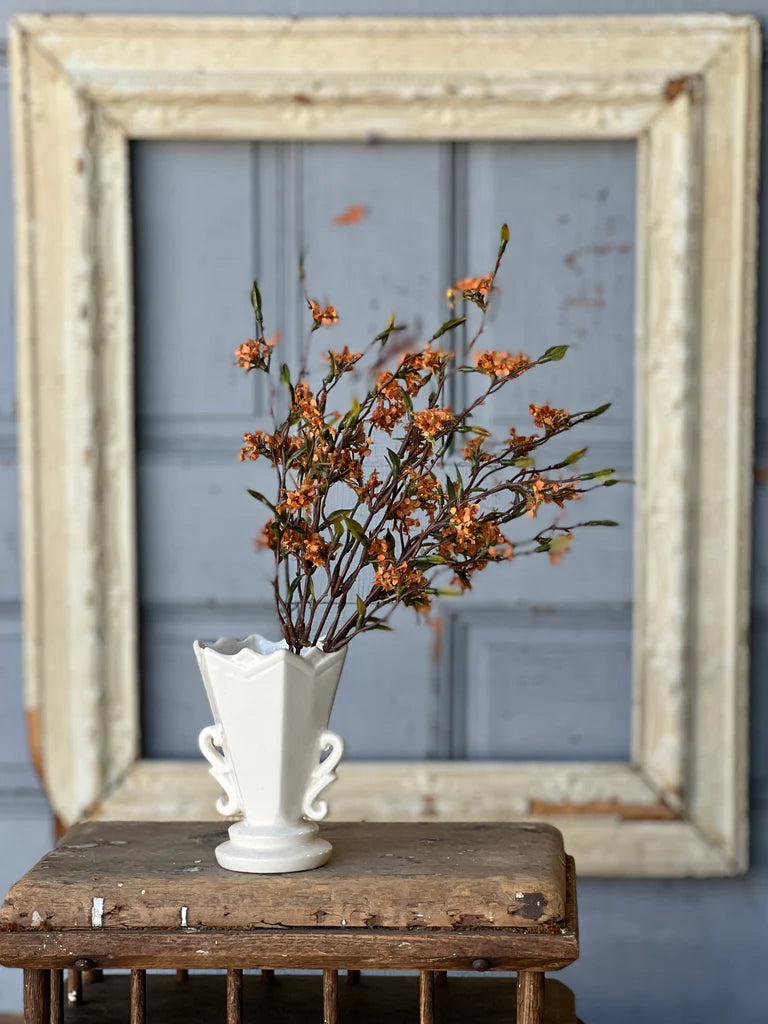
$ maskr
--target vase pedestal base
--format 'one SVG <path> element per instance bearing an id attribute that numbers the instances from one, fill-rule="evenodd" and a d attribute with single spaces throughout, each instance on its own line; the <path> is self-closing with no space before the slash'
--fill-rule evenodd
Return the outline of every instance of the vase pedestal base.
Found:
<path id="1" fill-rule="evenodd" d="M 319 836 L 317 826 L 308 822 L 292 827 L 264 829 L 238 821 L 229 828 L 229 840 L 215 848 L 216 861 L 225 869 L 242 872 L 270 874 L 308 870 L 321 866 L 329 860 L 332 852 L 331 844 Z"/>

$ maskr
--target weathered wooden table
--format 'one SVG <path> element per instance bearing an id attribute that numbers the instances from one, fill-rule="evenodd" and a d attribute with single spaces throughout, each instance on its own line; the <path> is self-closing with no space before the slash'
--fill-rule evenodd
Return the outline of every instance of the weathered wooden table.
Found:
<path id="1" fill-rule="evenodd" d="M 321 869 L 293 874 L 259 876 L 226 872 L 216 864 L 213 852 L 225 829 L 212 823 L 93 822 L 76 826 L 9 892 L 0 915 L 0 963 L 25 969 L 25 1020 L 30 1024 L 123 1020 L 129 1002 L 131 1024 L 144 1024 L 148 1004 L 150 1021 L 214 1022 L 216 999 L 228 1024 L 241 1024 L 244 1003 L 249 1017 L 266 1021 L 318 1021 L 322 1004 L 325 1022 L 412 1020 L 449 1022 L 472 1019 L 523 1024 L 575 1024 L 572 994 L 564 986 L 544 981 L 544 972 L 561 968 L 579 956 L 573 863 L 566 857 L 559 831 L 540 824 L 325 824 L 323 831 L 335 847 L 331 862 Z M 516 972 L 516 978 L 446 978 L 448 972 Z M 322 969 L 320 977 L 277 974 L 276 969 Z M 381 970 L 419 971 L 419 978 L 368 975 Z M 130 975 L 102 975 L 105 968 L 130 968 Z M 177 976 L 151 974 L 146 970 L 170 968 Z M 103 982 L 87 986 L 84 1001 L 82 977 Z M 225 969 L 226 977 L 196 972 Z M 347 983 L 339 987 L 339 970 L 347 971 Z M 63 971 L 68 970 L 66 999 Z"/>

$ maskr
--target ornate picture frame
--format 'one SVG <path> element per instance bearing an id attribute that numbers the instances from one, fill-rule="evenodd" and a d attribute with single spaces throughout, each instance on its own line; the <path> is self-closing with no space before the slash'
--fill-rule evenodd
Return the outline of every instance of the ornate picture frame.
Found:
<path id="1" fill-rule="evenodd" d="M 22 482 L 26 701 L 37 733 L 43 777 L 55 814 L 66 825 L 87 814 L 114 817 L 206 817 L 212 815 L 214 786 L 203 764 L 141 760 L 139 734 L 129 143 L 131 139 L 388 140 L 635 139 L 638 156 L 636 510 L 632 758 L 629 763 L 353 763 L 342 766 L 332 802 L 336 818 L 549 819 L 560 827 L 583 875 L 735 875 L 747 866 L 747 696 L 760 39 L 755 19 L 723 16 L 582 18 L 298 19 L 22 15 L 11 24 L 17 251 L 17 315 Z"/>

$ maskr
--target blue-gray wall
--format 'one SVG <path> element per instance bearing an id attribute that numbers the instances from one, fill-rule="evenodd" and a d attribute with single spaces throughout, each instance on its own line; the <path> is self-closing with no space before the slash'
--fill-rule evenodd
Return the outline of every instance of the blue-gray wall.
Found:
<path id="1" fill-rule="evenodd" d="M 752 867 L 747 877 L 729 880 L 648 882 L 587 880 L 579 884 L 583 958 L 563 976 L 576 990 L 580 1015 L 590 1024 L 624 1021 L 762 1024 L 768 1017 L 768 752 L 768 582 L 768 512 L 768 311 L 761 279 L 759 328 L 752 677 Z M 12 230 L 5 54 L 0 49 L 0 210 L 0 699 L 0 890 L 4 890 L 51 842 L 51 822 L 26 754 L 26 730 L 21 704 L 18 528 L 14 414 Z M 105 0 L 62 4 L 0 1 L 0 24 L 17 10 L 85 10 L 133 13 L 333 14 L 378 15 L 685 13 L 690 5 L 672 0 L 665 3 L 621 2 L 570 4 L 565 0 L 543 0 L 538 4 L 460 0 L 305 0 L 208 3 L 203 0 Z M 20 980 L 15 973 L 0 969 L 0 1012 L 20 1008 Z M 713 3 L 701 0 L 693 10 L 746 12 L 731 2 Z M 748 11 L 768 19 L 768 0 Z"/>

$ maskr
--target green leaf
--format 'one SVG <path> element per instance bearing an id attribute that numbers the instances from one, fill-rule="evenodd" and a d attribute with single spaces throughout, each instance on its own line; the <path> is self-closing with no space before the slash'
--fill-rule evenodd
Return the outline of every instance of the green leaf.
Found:
<path id="1" fill-rule="evenodd" d="M 401 463 L 400 456 L 391 449 L 387 449 L 387 457 L 392 467 L 392 470 L 395 477 L 399 475 Z"/>
<path id="2" fill-rule="evenodd" d="M 456 484 L 456 491 L 458 499 L 461 500 L 464 494 L 464 483 L 459 469 L 457 465 L 456 470 L 457 477 Z"/>
<path id="3" fill-rule="evenodd" d="M 597 526 L 615 527 L 619 526 L 619 522 L 612 520 L 595 520 L 582 523 L 581 525 L 590 527 Z"/>
<path id="4" fill-rule="evenodd" d="M 327 518 L 328 522 L 334 523 L 347 517 L 352 514 L 352 509 L 337 509 L 327 514 Z"/>
<path id="5" fill-rule="evenodd" d="M 558 361 L 562 360 L 568 350 L 569 346 L 567 345 L 560 345 L 548 348 L 544 354 L 540 357 L 539 362 L 542 363 L 552 361 Z"/>
<path id="6" fill-rule="evenodd" d="M 563 466 L 570 465 L 578 462 L 587 451 L 588 450 L 586 447 L 579 450 L 573 452 L 560 464 Z"/>
<path id="7" fill-rule="evenodd" d="M 440 328 L 435 332 L 430 340 L 435 340 L 464 323 L 467 318 L 463 315 L 462 317 L 454 318 L 444 322 Z"/>
<path id="8" fill-rule="evenodd" d="M 510 234 L 508 225 L 505 222 L 502 226 L 500 234 L 501 243 L 505 245 L 509 242 L 510 238 Z"/>
<path id="9" fill-rule="evenodd" d="M 616 471 L 611 468 L 604 468 L 589 473 L 581 474 L 578 479 L 583 480 L 599 479 L 603 477 L 610 476 Z"/>
<path id="10" fill-rule="evenodd" d="M 449 476 L 446 480 L 446 491 L 449 502 L 455 502 L 456 498 L 456 490 L 455 485 L 452 479 Z"/>
<path id="11" fill-rule="evenodd" d="M 449 588 L 437 588 L 435 592 L 437 596 L 447 598 L 461 596 L 461 591 L 457 589 Z"/>
<path id="12" fill-rule="evenodd" d="M 527 456 L 522 456 L 513 460 L 512 464 L 516 467 L 524 469 L 530 468 L 534 466 L 534 460 Z"/>
<path id="13" fill-rule="evenodd" d="M 369 543 L 361 524 L 350 516 L 345 516 L 344 521 L 350 534 L 359 542 L 366 545 Z"/>
<path id="14" fill-rule="evenodd" d="M 399 332 L 406 329 L 406 325 L 403 324 L 399 325 L 395 323 L 395 316 L 394 312 L 391 316 L 386 328 L 375 337 L 373 341 L 381 341 L 382 343 L 386 343 L 392 333 Z"/>
<path id="15" fill-rule="evenodd" d="M 604 487 L 611 487 L 619 484 L 625 481 L 615 479 L 605 480 Z"/>
<path id="16" fill-rule="evenodd" d="M 255 490 L 248 488 L 247 490 L 250 495 L 254 498 L 267 506 L 274 512 L 276 511 L 274 504 L 270 501 L 261 493 Z"/>
<path id="17" fill-rule="evenodd" d="M 282 363 L 280 371 L 280 381 L 284 384 L 289 387 L 291 386 L 290 371 L 288 364 Z"/>
<path id="18" fill-rule="evenodd" d="M 356 599 L 357 610 L 358 614 L 357 616 L 356 627 L 359 627 L 362 623 L 365 617 L 366 609 L 366 605 L 362 598 L 358 595 Z"/>
<path id="19" fill-rule="evenodd" d="M 251 292 L 251 303 L 257 317 L 261 317 L 262 311 L 262 300 L 259 288 L 258 283 L 254 280 Z"/>
<path id="20" fill-rule="evenodd" d="M 413 413 L 413 403 L 411 397 L 406 390 L 401 390 L 401 398 L 405 406 L 408 413 L 411 414 Z"/>
<path id="21" fill-rule="evenodd" d="M 579 419 L 583 421 L 597 417 L 601 415 L 610 408 L 612 403 L 609 402 L 602 405 L 593 410 L 587 412 L 579 415 Z"/>

